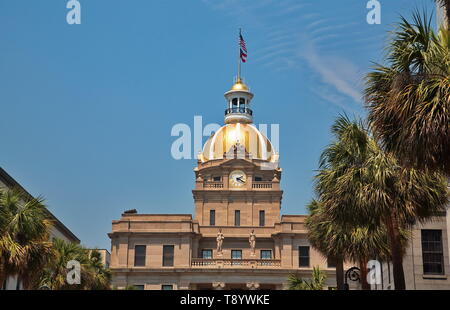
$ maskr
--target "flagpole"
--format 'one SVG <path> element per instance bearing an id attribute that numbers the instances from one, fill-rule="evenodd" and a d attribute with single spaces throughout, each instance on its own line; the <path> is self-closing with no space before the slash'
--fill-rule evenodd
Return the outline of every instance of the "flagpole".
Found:
<path id="1" fill-rule="evenodd" d="M 237 81 L 238 83 L 241 79 L 241 59 L 240 48 L 240 44 L 238 44 L 238 70 Z M 240 39 L 241 33 L 241 28 L 239 28 L 239 38 L 237 39 Z"/>

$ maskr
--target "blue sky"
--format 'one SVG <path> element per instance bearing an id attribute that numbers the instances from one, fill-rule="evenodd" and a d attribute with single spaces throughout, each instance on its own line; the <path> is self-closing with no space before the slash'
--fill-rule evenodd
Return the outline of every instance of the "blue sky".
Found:
<path id="1" fill-rule="evenodd" d="M 366 0 L 216 0 L 169 1 L 165 0 L 81 0 L 82 25 L 67 25 L 66 20 L 66 0 L 27 1 L 23 0 L 0 0 L 0 131 L 2 135 L 0 146 L 0 165 L 32 194 L 44 196 L 51 211 L 73 231 L 85 245 L 111 248 L 107 235 L 113 219 L 118 219 L 124 210 L 135 208 L 141 213 L 193 213 L 194 160 L 174 160 L 171 156 L 171 128 L 179 122 L 193 126 L 194 115 L 201 115 L 204 123 L 223 123 L 224 100 L 223 93 L 229 89 L 236 74 L 237 29 L 242 26 L 249 53 L 248 63 L 243 65 L 243 74 L 255 95 L 252 105 L 256 123 L 280 124 L 280 163 L 283 170 L 282 186 L 284 191 L 282 214 L 305 213 L 305 204 L 312 198 L 312 180 L 321 151 L 330 141 L 329 127 L 338 114 L 365 115 L 361 101 L 362 79 L 373 61 L 381 61 L 387 32 L 401 13 L 409 17 L 414 6 L 434 11 L 432 0 L 382 0 L 382 25 L 367 25 Z"/>

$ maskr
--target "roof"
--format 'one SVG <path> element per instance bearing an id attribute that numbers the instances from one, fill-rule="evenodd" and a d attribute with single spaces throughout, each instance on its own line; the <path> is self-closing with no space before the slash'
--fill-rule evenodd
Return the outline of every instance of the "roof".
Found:
<path id="1" fill-rule="evenodd" d="M 10 188 L 17 188 L 21 190 L 29 199 L 33 199 L 34 197 L 27 191 L 13 178 L 2 168 L 0 166 L 0 180 L 4 183 Z M 47 209 L 46 210 L 51 220 L 53 220 L 55 224 L 55 227 L 68 237 L 70 240 L 71 238 L 73 242 L 80 243 L 80 240 L 55 216 Z"/>

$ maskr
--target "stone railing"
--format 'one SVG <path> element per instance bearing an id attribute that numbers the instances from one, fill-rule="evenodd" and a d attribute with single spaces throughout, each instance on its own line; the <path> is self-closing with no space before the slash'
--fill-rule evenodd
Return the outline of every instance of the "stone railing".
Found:
<path id="1" fill-rule="evenodd" d="M 211 259 L 196 258 L 192 258 L 191 266 L 194 268 L 279 268 L 281 265 L 281 260 L 275 259 L 227 259 L 223 258 Z"/>
<path id="2" fill-rule="evenodd" d="M 204 188 L 205 188 L 222 189 L 224 186 L 223 182 L 215 182 L 209 181 L 211 182 L 206 181 L 208 182 L 204 182 Z"/>
<path id="3" fill-rule="evenodd" d="M 252 184 L 252 188 L 255 189 L 268 189 L 272 188 L 272 182 L 270 181 L 254 181 Z"/>

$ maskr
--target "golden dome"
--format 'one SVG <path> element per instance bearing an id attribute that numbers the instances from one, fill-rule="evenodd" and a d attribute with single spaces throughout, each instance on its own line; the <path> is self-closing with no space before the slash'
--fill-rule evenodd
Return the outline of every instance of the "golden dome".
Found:
<path id="1" fill-rule="evenodd" d="M 203 151 L 200 155 L 201 162 L 217 159 L 224 159 L 224 153 L 229 152 L 232 147 L 238 143 L 245 147 L 246 152 L 250 153 L 252 159 L 257 159 L 271 162 L 275 162 L 278 158 L 269 139 L 259 132 L 259 131 L 254 125 L 238 123 L 223 125 L 217 132 L 208 139 L 204 146 Z"/>
<path id="2" fill-rule="evenodd" d="M 247 85 L 240 79 L 238 79 L 238 81 L 232 86 L 231 91 L 247 91 L 249 90 Z"/>

